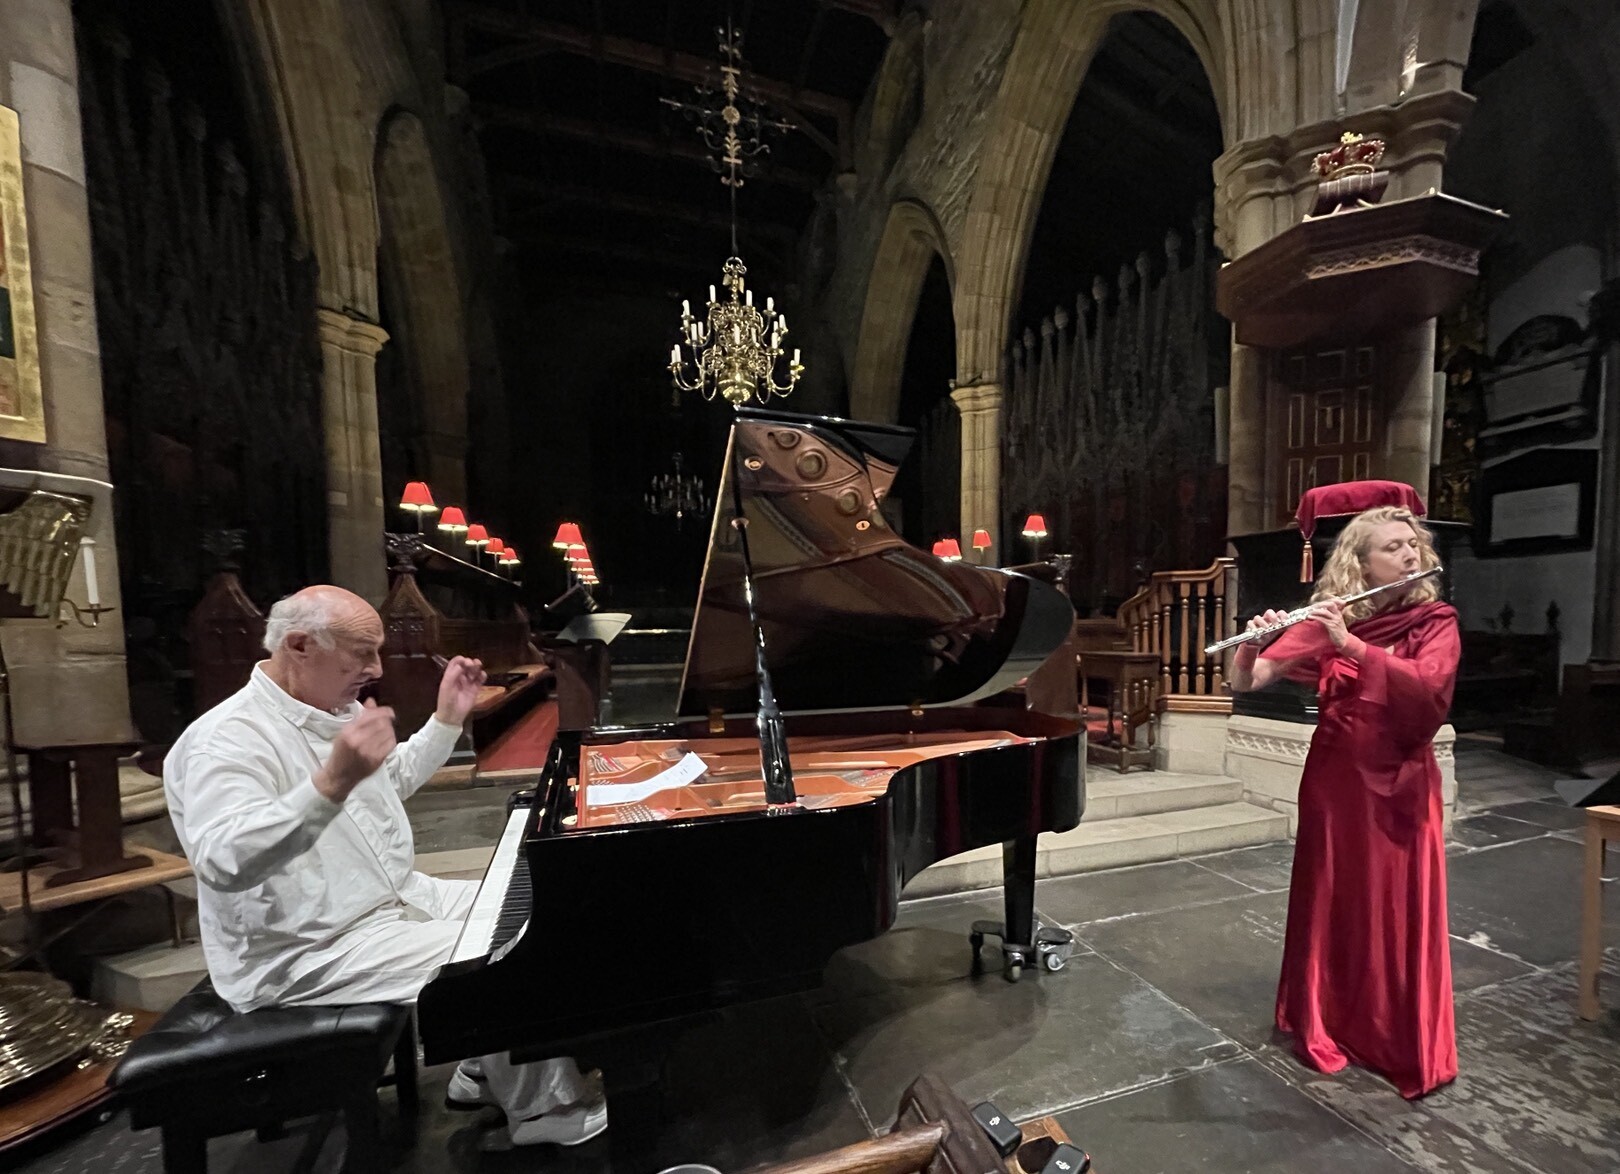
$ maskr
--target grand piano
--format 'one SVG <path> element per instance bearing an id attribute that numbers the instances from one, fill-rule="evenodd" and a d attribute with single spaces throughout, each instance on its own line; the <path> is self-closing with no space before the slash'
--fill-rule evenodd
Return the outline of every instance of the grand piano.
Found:
<path id="1" fill-rule="evenodd" d="M 903 886 L 929 864 L 981 846 L 1003 844 L 1005 922 L 973 925 L 974 966 L 985 935 L 1001 936 L 1004 976 L 1063 967 L 1068 935 L 1038 925 L 1033 908 L 1036 835 L 1075 827 L 1085 806 L 1079 721 L 1007 703 L 1007 688 L 1024 679 L 1067 639 L 1073 608 L 1055 587 L 1014 573 L 944 562 L 907 545 L 888 528 L 879 509 L 913 435 L 904 429 L 743 409 L 732 424 L 675 720 L 664 726 L 562 732 L 533 791 L 518 794 L 454 955 L 420 994 L 417 1019 L 428 1064 L 510 1049 L 522 1060 L 569 1054 L 604 1071 L 615 1163 L 635 1167 L 658 1127 L 657 1089 L 662 1052 L 696 1018 L 734 1004 L 816 987 L 832 954 L 891 927 Z M 794 800 L 767 804 L 758 638 L 784 719 Z"/>

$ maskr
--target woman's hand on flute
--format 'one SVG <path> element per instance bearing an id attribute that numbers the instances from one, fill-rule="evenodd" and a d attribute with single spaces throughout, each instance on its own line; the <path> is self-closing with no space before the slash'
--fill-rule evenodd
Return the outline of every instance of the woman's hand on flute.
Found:
<path id="1" fill-rule="evenodd" d="M 1289 617 L 1287 612 L 1269 609 L 1263 613 L 1252 617 L 1245 629 L 1250 632 L 1258 631 L 1284 621 Z M 1239 646 L 1241 651 L 1246 651 L 1252 654 L 1256 654 L 1280 635 L 1280 631 Z"/>
<path id="2" fill-rule="evenodd" d="M 1326 631 L 1336 650 L 1343 651 L 1350 638 L 1343 616 L 1343 604 L 1337 599 L 1327 599 L 1312 605 L 1309 614 L 1310 619 L 1321 624 Z"/>

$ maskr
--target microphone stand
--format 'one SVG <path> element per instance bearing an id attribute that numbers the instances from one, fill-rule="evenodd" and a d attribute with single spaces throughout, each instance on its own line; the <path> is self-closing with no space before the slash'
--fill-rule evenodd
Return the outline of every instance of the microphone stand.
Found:
<path id="1" fill-rule="evenodd" d="M 731 523 L 739 538 L 743 571 L 743 589 L 754 640 L 759 703 L 756 718 L 760 747 L 762 773 L 768 813 L 777 813 L 797 808 L 797 802 L 787 744 L 784 721 L 777 704 L 767 663 L 765 642 L 756 607 L 749 540 L 741 490 L 742 468 L 734 434 L 733 491 L 734 518 Z"/>

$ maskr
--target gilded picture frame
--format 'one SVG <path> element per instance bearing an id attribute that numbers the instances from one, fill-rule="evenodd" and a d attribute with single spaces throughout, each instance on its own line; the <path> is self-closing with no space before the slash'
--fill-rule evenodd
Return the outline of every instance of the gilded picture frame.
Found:
<path id="1" fill-rule="evenodd" d="M 43 444 L 46 435 L 23 184 L 19 121 L 16 111 L 0 105 L 0 437 Z"/>

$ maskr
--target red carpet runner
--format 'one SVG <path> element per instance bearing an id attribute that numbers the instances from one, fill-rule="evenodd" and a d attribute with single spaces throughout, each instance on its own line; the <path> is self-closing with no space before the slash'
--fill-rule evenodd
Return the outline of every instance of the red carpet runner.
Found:
<path id="1" fill-rule="evenodd" d="M 477 769 L 481 772 L 508 770 L 535 769 L 542 767 L 558 728 L 558 707 L 553 699 L 541 703 L 492 744 L 477 754 Z"/>

